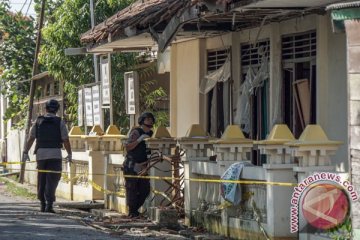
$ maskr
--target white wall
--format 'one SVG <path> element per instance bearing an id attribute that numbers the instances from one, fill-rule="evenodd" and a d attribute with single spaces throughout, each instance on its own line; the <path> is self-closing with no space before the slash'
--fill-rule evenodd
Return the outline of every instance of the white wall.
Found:
<path id="1" fill-rule="evenodd" d="M 170 108 L 171 124 L 170 128 L 172 137 L 180 137 L 185 136 L 186 132 L 191 124 L 195 124 L 199 123 L 199 99 L 200 65 L 201 65 L 199 49 L 201 40 L 193 40 L 184 42 L 178 43 L 172 45 L 170 87 L 171 106 Z"/>
<path id="2" fill-rule="evenodd" d="M 349 171 L 348 156 L 348 141 L 347 118 L 348 114 L 347 97 L 347 77 L 346 54 L 346 33 L 333 33 L 331 27 L 330 16 L 327 15 L 318 17 L 318 31 L 323 34 L 323 38 L 319 38 L 318 47 L 320 50 L 317 61 L 318 68 L 317 83 L 317 95 L 318 99 L 317 106 L 317 117 L 319 123 L 327 134 L 329 139 L 341 141 L 344 143 L 332 158 L 333 161 L 336 165 L 338 171 Z"/>
<path id="3" fill-rule="evenodd" d="M 6 132 L 5 130 L 6 126 L 5 122 L 3 119 L 5 114 L 6 108 L 6 100 L 2 94 L 0 94 L 0 162 L 5 158 L 6 152 L 5 136 Z M 1 86 L 0 89 L 1 91 Z"/>
<path id="4" fill-rule="evenodd" d="M 24 145 L 25 131 L 23 130 L 11 130 L 8 132 L 7 139 L 7 154 L 8 162 L 17 162 L 21 161 L 23 146 Z M 31 160 L 35 160 L 34 158 L 30 156 Z M 17 167 L 19 165 L 12 165 L 13 167 Z M 30 150 L 28 154 L 31 154 Z"/>

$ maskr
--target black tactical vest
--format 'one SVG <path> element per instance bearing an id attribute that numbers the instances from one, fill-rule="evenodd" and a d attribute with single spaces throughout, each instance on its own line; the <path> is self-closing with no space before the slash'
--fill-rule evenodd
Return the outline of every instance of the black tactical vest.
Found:
<path id="1" fill-rule="evenodd" d="M 147 161 L 147 154 L 146 145 L 145 141 L 141 141 L 135 148 L 129 151 L 128 151 L 126 156 L 128 160 L 131 160 L 135 162 L 136 163 L 141 163 Z M 132 131 L 138 131 L 140 135 L 145 134 L 144 130 L 141 128 L 136 128 Z"/>
<path id="2" fill-rule="evenodd" d="M 44 116 L 39 116 L 36 121 L 36 144 L 35 151 L 39 148 L 62 148 L 62 142 L 60 125 L 61 123 L 61 118 L 56 116 L 50 116 L 52 117 Z"/>

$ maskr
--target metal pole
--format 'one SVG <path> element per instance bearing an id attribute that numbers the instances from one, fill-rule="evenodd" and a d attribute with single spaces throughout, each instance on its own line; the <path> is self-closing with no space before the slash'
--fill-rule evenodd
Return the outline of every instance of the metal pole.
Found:
<path id="1" fill-rule="evenodd" d="M 86 110 L 85 101 L 85 89 L 84 91 L 85 87 L 83 86 L 82 85 L 82 90 L 83 94 L 82 95 L 83 107 L 84 111 L 83 116 L 84 125 L 85 135 L 89 134 L 88 133 L 87 118 Z"/>
<path id="2" fill-rule="evenodd" d="M 94 68 L 95 82 L 98 82 L 99 80 L 99 71 L 98 60 L 96 55 L 93 55 Z M 95 26 L 95 20 L 94 9 L 94 5 L 93 0 L 90 0 L 90 8 L 91 24 L 91 28 L 94 28 Z"/>
<path id="3" fill-rule="evenodd" d="M 90 0 L 90 8 L 91 22 L 91 27 L 93 28 L 95 25 L 94 10 L 94 5 L 93 0 Z"/>
<path id="4" fill-rule="evenodd" d="M 229 114 L 229 125 L 233 125 L 233 75 L 232 56 L 232 52 L 231 49 L 229 54 L 230 56 L 230 71 L 229 88 L 229 107 L 230 105 Z"/>
<path id="5" fill-rule="evenodd" d="M 38 56 L 40 48 L 41 38 L 41 32 L 43 25 L 45 6 L 45 4 L 46 0 L 42 0 L 40 19 L 38 29 L 38 30 L 35 53 L 32 72 L 32 77 L 36 75 L 38 72 Z M 30 129 L 32 118 L 33 105 L 35 89 L 35 83 L 33 79 L 31 78 L 30 90 L 29 97 L 29 104 L 28 109 L 27 122 L 25 130 L 25 136 L 23 150 L 25 150 L 28 137 Z M 23 183 L 24 179 L 25 166 L 25 162 L 24 161 L 21 165 L 19 180 L 20 183 Z"/>
<path id="6" fill-rule="evenodd" d="M 112 92 L 112 79 L 111 62 L 111 55 L 109 52 L 108 57 L 108 65 L 109 69 L 108 73 L 109 81 L 109 89 L 110 105 L 110 110 L 109 108 L 110 114 L 110 125 L 113 125 L 114 124 L 113 119 L 113 109 Z"/>

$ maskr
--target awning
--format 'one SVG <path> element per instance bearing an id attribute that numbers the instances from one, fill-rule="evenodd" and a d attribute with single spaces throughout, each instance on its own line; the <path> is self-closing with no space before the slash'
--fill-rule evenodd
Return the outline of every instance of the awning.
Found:
<path id="1" fill-rule="evenodd" d="M 333 26 L 333 31 L 335 32 L 344 31 L 345 29 L 344 20 L 349 20 L 360 19 L 360 1 L 346 1 L 348 2 L 343 2 L 336 4 L 329 5 L 326 9 L 327 11 L 331 11 L 331 15 Z"/>
<path id="2" fill-rule="evenodd" d="M 141 33 L 141 34 L 133 36 L 127 37 L 120 37 L 116 40 L 102 43 L 103 44 L 95 44 L 90 48 L 88 48 L 87 52 L 92 53 L 105 53 L 121 51 L 124 52 L 132 52 L 150 50 L 156 48 L 157 48 L 157 44 L 153 39 L 150 34 L 151 33 Z"/>
<path id="3" fill-rule="evenodd" d="M 294 0 L 254 0 L 252 1 L 235 1 L 237 2 L 233 5 L 242 8 L 273 8 L 283 8 L 281 9 L 290 8 L 306 8 L 323 7 L 327 6 L 327 5 L 340 2 L 342 0 L 302 0 L 298 1 Z M 246 4 L 243 3 L 245 2 Z"/>
<path id="4" fill-rule="evenodd" d="M 356 8 L 350 8 L 344 9 L 332 10 L 331 15 L 333 20 L 341 21 L 345 20 L 360 19 L 360 8 L 358 7 Z"/>
<path id="5" fill-rule="evenodd" d="M 332 4 L 326 7 L 327 12 L 329 10 L 334 10 L 350 8 L 359 8 L 360 6 L 360 1 L 357 1 L 350 0 L 346 1 L 341 1 L 340 3 Z"/>

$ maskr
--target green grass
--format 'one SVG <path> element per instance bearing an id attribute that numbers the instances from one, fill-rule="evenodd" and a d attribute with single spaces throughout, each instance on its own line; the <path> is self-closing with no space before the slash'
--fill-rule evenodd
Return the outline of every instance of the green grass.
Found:
<path id="1" fill-rule="evenodd" d="M 13 195 L 19 196 L 20 197 L 24 197 L 31 200 L 36 200 L 37 198 L 36 194 L 30 192 L 25 188 L 17 186 L 15 183 L 11 182 L 5 178 L 1 177 L 0 178 L 0 182 L 2 182 L 6 185 L 7 189 L 7 191 L 11 193 Z"/>

